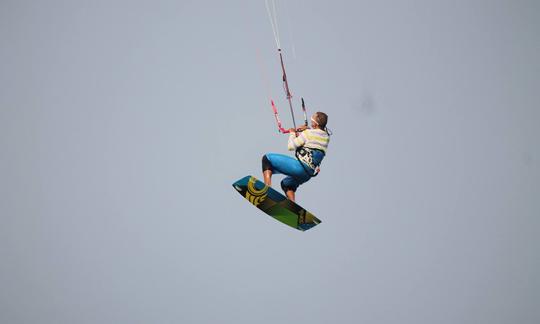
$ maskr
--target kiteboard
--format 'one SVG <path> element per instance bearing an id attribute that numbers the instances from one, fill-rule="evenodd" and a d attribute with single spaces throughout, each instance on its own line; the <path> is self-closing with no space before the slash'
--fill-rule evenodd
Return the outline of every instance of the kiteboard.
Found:
<path id="1" fill-rule="evenodd" d="M 247 176 L 233 183 L 233 187 L 247 200 L 252 204 L 270 216 L 287 225 L 301 231 L 306 231 L 322 222 L 318 218 L 294 202 L 288 199 L 283 195 L 252 176 Z"/>

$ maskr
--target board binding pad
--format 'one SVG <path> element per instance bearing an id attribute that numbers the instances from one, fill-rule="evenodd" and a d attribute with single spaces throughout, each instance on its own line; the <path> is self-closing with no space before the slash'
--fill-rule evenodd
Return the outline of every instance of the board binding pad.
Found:
<path id="1" fill-rule="evenodd" d="M 294 202 L 288 199 L 283 195 L 252 176 L 247 176 L 233 183 L 233 187 L 245 198 L 252 204 L 270 216 L 285 224 L 301 231 L 306 231 L 322 222 L 312 214 Z"/>

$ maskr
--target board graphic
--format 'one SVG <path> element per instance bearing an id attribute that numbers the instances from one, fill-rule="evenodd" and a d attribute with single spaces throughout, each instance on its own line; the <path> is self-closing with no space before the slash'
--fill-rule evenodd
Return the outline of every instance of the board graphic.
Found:
<path id="1" fill-rule="evenodd" d="M 252 176 L 247 176 L 233 183 L 233 187 L 245 198 L 252 204 L 270 216 L 283 223 L 301 231 L 306 231 L 322 222 L 312 214 L 300 206 L 286 198 L 285 196 Z"/>

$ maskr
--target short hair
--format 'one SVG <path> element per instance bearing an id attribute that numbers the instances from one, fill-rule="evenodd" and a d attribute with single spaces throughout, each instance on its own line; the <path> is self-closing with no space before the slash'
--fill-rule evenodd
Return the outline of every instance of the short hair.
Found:
<path id="1" fill-rule="evenodd" d="M 316 119 L 317 123 L 321 129 L 325 129 L 327 124 L 328 118 L 327 114 L 326 114 L 322 112 L 316 112 L 315 121 Z"/>

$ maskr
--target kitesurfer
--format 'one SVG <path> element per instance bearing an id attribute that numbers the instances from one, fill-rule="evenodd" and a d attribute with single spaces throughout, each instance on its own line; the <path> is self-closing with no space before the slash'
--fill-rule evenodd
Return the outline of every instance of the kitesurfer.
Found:
<path id="1" fill-rule="evenodd" d="M 319 167 L 326 153 L 331 134 L 326 127 L 328 119 L 328 115 L 322 112 L 317 112 L 311 118 L 311 129 L 307 126 L 303 126 L 297 129 L 293 128 L 289 129 L 290 135 L 288 141 L 288 150 L 295 151 L 296 159 L 287 155 L 272 153 L 265 154 L 262 159 L 262 166 L 264 181 L 266 185 L 271 186 L 271 180 L 272 174 L 283 174 L 287 176 L 281 181 L 281 187 L 289 200 L 294 201 L 296 191 L 298 186 L 306 182 L 312 177 L 318 174 Z"/>

